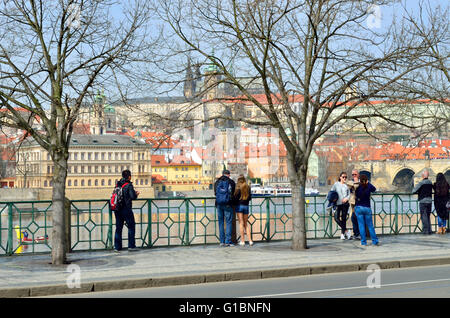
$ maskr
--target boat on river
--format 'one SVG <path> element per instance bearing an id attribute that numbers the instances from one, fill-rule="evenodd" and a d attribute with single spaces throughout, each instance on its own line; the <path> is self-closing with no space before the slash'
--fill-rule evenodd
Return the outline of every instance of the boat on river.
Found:
<path id="1" fill-rule="evenodd" d="M 292 192 L 290 187 L 282 187 L 278 186 L 274 187 L 270 186 L 262 186 L 259 184 L 252 184 L 251 187 L 251 191 L 252 197 L 256 197 L 277 196 L 291 196 Z M 319 191 L 316 189 L 310 188 L 306 188 L 305 191 L 305 195 L 308 196 L 312 196 L 319 195 Z"/>

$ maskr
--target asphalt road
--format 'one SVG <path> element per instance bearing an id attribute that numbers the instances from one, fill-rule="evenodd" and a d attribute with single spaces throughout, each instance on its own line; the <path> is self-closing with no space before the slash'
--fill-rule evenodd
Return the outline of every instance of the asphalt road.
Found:
<path id="1" fill-rule="evenodd" d="M 179 286 L 139 289 L 100 292 L 55 296 L 51 297 L 128 298 L 260 298 L 295 298 L 310 297 L 329 298 L 338 297 L 403 298 L 417 297 L 428 298 L 450 297 L 450 264 L 440 266 L 433 266 L 399 269 L 381 270 L 374 268 L 369 272 L 355 272 L 304 276 L 258 280 L 237 281 Z"/>

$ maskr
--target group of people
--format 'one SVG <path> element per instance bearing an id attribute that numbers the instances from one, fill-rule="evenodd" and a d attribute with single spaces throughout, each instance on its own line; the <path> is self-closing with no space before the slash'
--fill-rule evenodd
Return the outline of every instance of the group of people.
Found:
<path id="1" fill-rule="evenodd" d="M 348 176 L 346 172 L 341 172 L 339 176 L 339 180 L 333 185 L 328 195 L 329 206 L 334 211 L 334 217 L 341 230 L 341 240 L 360 239 L 363 246 L 367 245 L 366 228 L 368 229 L 373 245 L 379 245 L 379 241 L 374 228 L 372 218 L 372 212 L 370 204 L 370 195 L 377 190 L 368 180 L 366 175 L 359 175 L 358 170 L 352 170 L 352 179 L 348 181 Z M 350 232 L 346 225 L 349 209 L 351 213 L 351 219 L 353 226 L 353 236 Z"/>
<path id="2" fill-rule="evenodd" d="M 249 245 L 252 246 L 253 242 L 251 238 L 251 234 L 248 222 L 249 208 L 249 204 L 252 198 L 250 188 L 243 174 L 239 176 L 236 184 L 230 177 L 230 170 L 224 170 L 222 176 L 214 183 L 214 191 L 216 199 L 215 204 L 217 209 L 217 213 L 219 228 L 219 234 L 220 246 L 234 246 L 234 242 L 232 241 L 233 223 L 233 216 L 235 212 L 238 217 L 240 230 L 240 246 L 245 246 L 245 235 L 247 235 Z"/>
<path id="3" fill-rule="evenodd" d="M 244 176 L 239 176 L 236 184 L 230 177 L 230 172 L 224 169 L 222 177 L 217 180 L 214 186 L 214 190 L 216 195 L 216 204 L 218 217 L 220 242 L 220 246 L 233 246 L 232 238 L 233 222 L 233 216 L 235 212 L 238 217 L 240 228 L 240 235 L 241 239 L 238 245 L 245 246 L 245 235 L 247 235 L 250 247 L 252 245 L 251 234 L 248 223 L 249 208 L 249 204 L 252 198 L 250 188 Z M 135 220 L 132 208 L 132 201 L 138 198 L 139 192 L 135 190 L 131 181 L 131 172 L 125 169 L 122 173 L 122 177 L 117 183 L 115 189 L 120 189 L 121 205 L 114 210 L 116 222 L 116 227 L 114 239 L 114 251 L 118 253 L 122 250 L 122 233 L 125 221 L 128 228 L 128 251 L 136 251 L 135 234 Z"/>
<path id="4" fill-rule="evenodd" d="M 369 181 L 366 174 L 360 175 L 357 170 L 353 170 L 350 181 L 346 172 L 341 172 L 339 179 L 332 187 L 328 194 L 329 208 L 334 211 L 334 217 L 341 230 L 341 240 L 360 239 L 362 246 L 367 245 L 366 228 L 370 235 L 373 245 L 379 245 L 379 241 L 375 231 L 373 223 L 370 196 L 376 189 Z M 224 170 L 222 176 L 215 182 L 214 187 L 219 228 L 220 246 L 235 246 L 232 240 L 234 212 L 238 216 L 240 231 L 240 240 L 239 245 L 245 246 L 245 235 L 247 235 L 249 246 L 253 245 L 248 222 L 249 204 L 252 198 L 250 188 L 247 181 L 243 175 L 239 176 L 236 184 L 230 177 L 230 171 Z M 434 204 L 438 219 L 438 234 L 445 234 L 449 217 L 450 202 L 449 197 L 450 187 L 443 173 L 437 173 L 435 184 L 429 180 L 429 172 L 424 170 L 421 181 L 415 186 L 412 192 L 418 195 L 423 234 L 432 234 L 430 216 L 432 208 L 434 190 Z M 132 209 L 132 200 L 136 200 L 140 192 L 135 190 L 131 181 L 131 174 L 130 170 L 123 170 L 122 179 L 117 182 L 116 188 L 121 188 L 122 202 L 120 209 L 115 210 L 116 226 L 114 245 L 114 250 L 119 253 L 122 248 L 122 232 L 125 221 L 128 227 L 128 251 L 136 250 L 135 239 L 135 221 Z M 353 236 L 347 226 L 347 217 L 350 209 L 353 228 Z"/>
<path id="5" fill-rule="evenodd" d="M 341 239 L 361 239 L 361 245 L 367 245 L 366 228 L 371 236 L 373 246 L 379 245 L 379 241 L 374 228 L 372 217 L 372 212 L 370 202 L 370 195 L 377 190 L 368 180 L 366 175 L 359 175 L 358 170 L 352 170 L 352 180 L 349 180 L 346 172 L 341 173 L 338 180 L 332 187 L 328 195 L 329 208 L 335 211 L 334 217 L 341 230 Z M 432 209 L 433 197 L 434 190 L 434 204 L 438 220 L 438 234 L 445 234 L 447 227 L 447 220 L 449 219 L 450 197 L 449 193 L 450 187 L 443 173 L 438 173 L 436 177 L 436 182 L 432 183 L 429 179 L 429 173 L 427 169 L 422 174 L 422 179 L 414 188 L 412 193 L 418 194 L 419 207 L 422 225 L 422 233 L 427 235 L 432 234 L 430 217 Z M 351 219 L 353 226 L 353 235 L 350 234 L 350 230 L 347 229 L 347 217 L 350 209 L 351 215 Z"/>
<path id="6" fill-rule="evenodd" d="M 434 189 L 434 204 L 438 220 L 438 227 L 437 234 L 445 234 L 447 227 L 447 221 L 449 217 L 450 202 L 449 199 L 449 191 L 450 187 L 443 173 L 438 173 L 436 176 L 436 182 L 432 183 L 429 179 L 429 174 L 428 170 L 424 170 L 422 174 L 422 179 L 414 188 L 412 192 L 418 194 L 420 217 L 421 215 L 422 229 L 422 233 L 425 235 L 433 234 L 431 227 L 430 215 L 431 215 L 433 199 L 432 195 Z"/>

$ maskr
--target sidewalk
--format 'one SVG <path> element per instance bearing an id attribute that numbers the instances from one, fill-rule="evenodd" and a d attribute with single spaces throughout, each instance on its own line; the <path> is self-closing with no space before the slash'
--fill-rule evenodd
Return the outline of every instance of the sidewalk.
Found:
<path id="1" fill-rule="evenodd" d="M 420 234 L 380 236 L 381 246 L 372 246 L 369 239 L 367 247 L 361 247 L 359 241 L 343 241 L 335 239 L 308 240 L 309 249 L 305 251 L 294 251 L 290 249 L 290 241 L 263 243 L 255 242 L 254 246 L 220 247 L 216 245 L 143 249 L 135 252 L 122 251 L 119 255 L 113 251 L 79 252 L 68 254 L 68 260 L 73 264 L 78 265 L 81 270 L 80 276 L 81 288 L 68 288 L 67 281 L 71 274 L 68 265 L 55 267 L 49 264 L 51 260 L 50 254 L 0 257 L 0 297 L 19 297 L 53 295 L 67 293 L 90 292 L 119 289 L 151 287 L 212 282 L 231 280 L 256 279 L 349 271 L 365 270 L 369 264 L 378 264 L 382 269 L 445 264 L 450 264 L 450 234 L 425 236 Z"/>

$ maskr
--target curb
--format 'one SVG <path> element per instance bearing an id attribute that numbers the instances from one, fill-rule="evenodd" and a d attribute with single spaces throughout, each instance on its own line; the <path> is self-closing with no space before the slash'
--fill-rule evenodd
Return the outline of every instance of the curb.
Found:
<path id="1" fill-rule="evenodd" d="M 219 282 L 245 280 L 250 280 L 299 276 L 334 273 L 362 271 L 366 271 L 369 265 L 376 264 L 382 269 L 390 269 L 416 267 L 425 266 L 450 265 L 450 257 L 444 258 L 416 259 L 391 261 L 371 262 L 344 264 L 339 264 L 286 268 L 247 271 L 223 273 L 216 273 L 193 275 L 150 278 L 132 279 L 109 281 L 85 283 L 81 284 L 80 288 L 69 288 L 66 284 L 0 289 L 0 298 L 11 298 L 34 297 L 95 292 L 142 288 L 161 287 Z"/>

